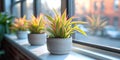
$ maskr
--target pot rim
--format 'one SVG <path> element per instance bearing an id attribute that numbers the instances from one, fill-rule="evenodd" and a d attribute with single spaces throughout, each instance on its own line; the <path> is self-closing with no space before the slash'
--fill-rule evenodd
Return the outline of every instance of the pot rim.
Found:
<path id="1" fill-rule="evenodd" d="M 31 34 L 35 35 L 34 34 L 36 35 L 41 34 L 47 34 L 45 33 L 41 33 L 35 34 L 36 33 L 33 34 L 34 33 L 29 33 L 30 36 L 30 34 L 33 35 Z"/>
<path id="2" fill-rule="evenodd" d="M 49 39 L 71 39 L 73 37 L 68 37 L 70 38 L 46 38 Z"/>

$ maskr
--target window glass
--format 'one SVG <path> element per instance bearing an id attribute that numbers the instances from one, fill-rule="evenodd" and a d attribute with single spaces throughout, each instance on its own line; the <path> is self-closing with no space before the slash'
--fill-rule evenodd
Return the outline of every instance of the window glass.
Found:
<path id="1" fill-rule="evenodd" d="M 41 13 L 48 14 L 52 16 L 54 15 L 53 10 L 54 9 L 56 9 L 60 14 L 61 12 L 61 0 L 49 0 L 51 1 L 47 0 L 41 0 L 41 4 L 42 2 L 41 7 Z"/>
<path id="2" fill-rule="evenodd" d="M 89 23 L 85 24 L 82 24 L 84 25 L 79 24 L 78 27 L 85 31 L 87 34 L 87 36 L 83 36 L 81 33 L 76 32 L 74 36 L 75 36 L 75 40 L 79 41 L 86 42 L 99 45 L 106 46 L 115 47 L 120 48 L 120 20 L 119 16 L 120 12 L 116 13 L 114 9 L 116 9 L 116 7 L 119 12 L 120 10 L 118 9 L 119 3 L 117 2 L 120 2 L 119 0 L 108 0 L 110 1 L 104 0 L 74 0 L 75 4 L 74 7 L 75 5 L 75 11 L 74 9 L 75 13 L 74 16 L 77 16 L 77 20 L 79 20 L 84 21 Z M 89 11 L 85 13 L 84 12 L 84 11 L 80 9 L 84 7 L 83 6 L 87 6 L 86 11 Z M 101 10 L 104 10 L 104 12 L 101 12 Z M 114 6 L 115 8 L 112 7 Z M 107 9 L 104 9 L 105 8 Z M 96 10 L 97 9 L 99 10 Z"/>
<path id="3" fill-rule="evenodd" d="M 79 16 L 80 15 L 85 13 L 86 12 L 90 12 L 88 11 L 89 7 L 89 0 L 75 0 L 75 15 Z M 78 13 L 78 11 L 79 11 L 79 12 Z"/>
<path id="4" fill-rule="evenodd" d="M 20 8 L 21 4 L 19 3 L 15 5 L 14 5 L 12 9 L 12 12 L 13 16 L 17 17 L 17 18 L 21 17 L 21 6 Z"/>
<path id="5" fill-rule="evenodd" d="M 26 8 L 27 12 L 27 19 L 31 19 L 30 18 L 33 14 L 33 0 L 26 0 L 26 4 L 27 8 L 26 6 L 27 10 Z"/>
<path id="6" fill-rule="evenodd" d="M 10 15 L 10 10 L 11 0 L 5 0 L 5 6 L 4 4 L 5 8 L 5 12 L 9 13 Z"/>
<path id="7" fill-rule="evenodd" d="M 14 0 L 16 2 L 21 0 Z"/>
<path id="8" fill-rule="evenodd" d="M 21 10 L 21 6 L 20 8 L 21 4 L 20 3 L 16 3 L 18 4 L 15 3 L 21 0 L 6 0 L 4 1 L 5 3 L 5 12 L 7 12 L 9 14 L 13 13 L 11 14 L 16 17 L 20 17 L 21 16 L 21 12 L 20 14 Z M 13 4 L 12 5 L 12 3 L 13 3 Z"/>

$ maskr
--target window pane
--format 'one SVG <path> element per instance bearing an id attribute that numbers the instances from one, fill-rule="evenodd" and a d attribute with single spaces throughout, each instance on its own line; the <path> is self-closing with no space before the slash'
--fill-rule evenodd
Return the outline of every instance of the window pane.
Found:
<path id="1" fill-rule="evenodd" d="M 21 17 L 21 12 L 20 14 L 21 10 L 21 7 L 20 9 L 21 4 L 19 3 L 15 5 L 14 5 L 12 9 L 13 14 L 12 12 L 13 16 L 20 18 L 18 17 Z"/>
<path id="2" fill-rule="evenodd" d="M 41 13 L 48 14 L 52 16 L 54 15 L 53 10 L 54 9 L 56 9 L 60 14 L 61 10 L 61 0 L 41 0 L 41 4 L 42 2 L 41 7 Z"/>
<path id="3" fill-rule="evenodd" d="M 10 10 L 11 0 L 5 0 L 5 12 L 6 12 L 10 14 Z"/>
<path id="4" fill-rule="evenodd" d="M 80 15 L 85 13 L 86 12 L 90 12 L 88 11 L 89 7 L 89 0 L 75 0 L 75 15 L 79 16 Z M 79 12 L 78 13 L 78 11 L 79 11 Z"/>
<path id="5" fill-rule="evenodd" d="M 101 11 L 104 11 L 104 1 L 102 1 L 101 4 Z"/>
<path id="6" fill-rule="evenodd" d="M 26 2 L 27 8 L 26 6 L 27 12 L 27 19 L 31 19 L 30 18 L 33 14 L 33 0 L 26 0 Z"/>
<path id="7" fill-rule="evenodd" d="M 120 15 L 119 17 L 120 12 L 120 8 L 117 7 L 120 5 L 119 3 L 120 1 L 118 0 L 108 0 L 110 1 L 104 0 L 74 0 L 75 2 L 75 13 L 74 15 L 78 18 L 75 20 L 80 20 L 88 22 L 88 24 L 80 25 L 79 23 L 78 27 L 85 31 L 87 34 L 87 36 L 84 36 L 80 33 L 76 32 L 75 35 L 75 40 L 84 42 L 88 42 L 94 44 L 105 46 L 115 47 L 120 48 Z M 116 7 L 119 12 L 116 13 L 114 9 L 116 9 Z M 86 12 L 84 12 L 82 8 L 83 8 L 84 5 Z M 104 10 L 104 12 L 101 11 Z M 114 6 L 115 8 L 112 7 Z"/>

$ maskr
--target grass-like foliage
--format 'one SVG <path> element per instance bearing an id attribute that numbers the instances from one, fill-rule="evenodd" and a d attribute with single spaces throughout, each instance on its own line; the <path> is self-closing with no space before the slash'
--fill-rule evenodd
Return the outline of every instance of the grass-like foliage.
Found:
<path id="1" fill-rule="evenodd" d="M 57 11 L 55 10 L 54 9 L 55 17 L 50 17 L 52 16 L 46 15 L 46 16 L 49 21 L 49 28 L 48 26 L 47 30 L 49 33 L 49 37 L 52 38 L 70 38 L 72 34 L 76 31 L 77 31 L 86 36 L 86 33 L 77 26 L 77 24 L 83 24 L 86 22 L 77 21 L 73 21 L 71 20 L 75 17 L 71 17 L 68 19 L 66 15 L 66 9 L 62 15 L 59 15 Z"/>
<path id="2" fill-rule="evenodd" d="M 43 19 L 43 15 L 41 14 L 40 16 L 36 18 L 35 16 L 32 16 L 32 20 L 30 20 L 29 25 L 29 29 L 32 35 L 33 34 L 37 34 L 44 33 L 46 28 L 45 26 L 46 24 L 45 20 Z"/>

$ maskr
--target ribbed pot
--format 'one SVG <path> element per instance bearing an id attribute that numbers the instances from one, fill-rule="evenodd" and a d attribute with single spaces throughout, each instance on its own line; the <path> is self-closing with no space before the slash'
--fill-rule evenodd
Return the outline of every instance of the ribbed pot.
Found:
<path id="1" fill-rule="evenodd" d="M 28 34 L 28 40 L 31 45 L 42 45 L 46 43 L 46 34 L 44 33 L 42 34 Z"/>
<path id="2" fill-rule="evenodd" d="M 70 53 L 70 52 L 72 48 L 72 38 L 48 38 L 47 41 L 47 45 L 48 51 L 52 54 L 66 54 Z"/>
<path id="3" fill-rule="evenodd" d="M 28 37 L 28 31 L 17 31 L 17 35 L 16 33 L 18 39 L 27 39 Z"/>

